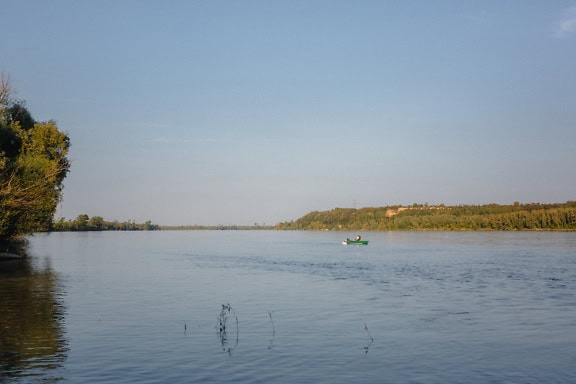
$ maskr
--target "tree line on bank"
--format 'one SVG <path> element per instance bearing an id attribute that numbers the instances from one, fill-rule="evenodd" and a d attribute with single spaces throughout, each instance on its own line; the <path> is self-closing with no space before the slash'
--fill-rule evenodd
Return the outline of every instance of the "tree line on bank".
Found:
<path id="1" fill-rule="evenodd" d="M 73 220 L 68 220 L 61 218 L 53 223 L 53 224 L 49 230 L 57 232 L 66 231 L 142 231 L 161 230 L 160 225 L 152 224 L 150 220 L 143 223 L 139 223 L 130 220 L 121 222 L 117 221 L 107 221 L 100 216 L 94 216 L 90 217 L 86 214 L 80 214 Z"/>
<path id="2" fill-rule="evenodd" d="M 338 208 L 328 211 L 313 211 L 294 221 L 278 223 L 275 229 L 288 230 L 494 230 L 498 231 L 533 230 L 560 230 L 571 231 L 576 230 L 576 201 L 569 201 L 565 203 L 551 204 L 540 204 L 540 203 L 504 205 L 495 204 L 450 206 L 441 205 L 433 206 L 426 204 L 415 204 L 411 206 L 392 206 L 356 209 L 350 208 Z"/>
<path id="3" fill-rule="evenodd" d="M 64 179 L 69 171 L 70 163 L 67 157 L 70 145 L 68 134 L 60 131 L 54 121 L 39 122 L 35 120 L 27 109 L 24 102 L 13 98 L 13 90 L 8 76 L 0 72 L 0 243 L 10 243 L 20 240 L 27 234 L 50 229 L 57 204 L 61 199 Z"/>

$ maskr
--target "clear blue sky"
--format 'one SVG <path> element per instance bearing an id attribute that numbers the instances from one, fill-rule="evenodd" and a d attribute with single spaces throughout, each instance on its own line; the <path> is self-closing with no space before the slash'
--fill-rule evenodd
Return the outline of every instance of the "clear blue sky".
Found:
<path id="1" fill-rule="evenodd" d="M 82 213 L 107 219 L 147 221 L 162 224 L 269 224 L 296 219 L 312 210 L 421 203 L 470 204 L 528 202 L 563 202 L 576 199 L 576 1 L 317 1 L 311 0 L 211 1 L 19 1 L 0 0 L 0 69 L 10 76 L 15 88 L 37 120 L 54 119 L 71 137 L 72 170 L 65 182 L 64 199 L 56 215 L 72 219 Z"/>

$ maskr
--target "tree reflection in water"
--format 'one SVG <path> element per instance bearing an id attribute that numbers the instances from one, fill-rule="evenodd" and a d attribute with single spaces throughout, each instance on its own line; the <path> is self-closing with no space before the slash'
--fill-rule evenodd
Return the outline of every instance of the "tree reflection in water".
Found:
<path id="1" fill-rule="evenodd" d="M 0 377 L 12 377 L 35 376 L 44 380 L 51 379 L 58 382 L 57 369 L 62 367 L 62 362 L 66 359 L 67 345 L 63 330 L 65 311 L 62 298 L 62 289 L 58 276 L 52 269 L 49 262 L 42 266 L 34 266 L 36 259 L 26 258 L 19 259 L 0 259 Z"/>

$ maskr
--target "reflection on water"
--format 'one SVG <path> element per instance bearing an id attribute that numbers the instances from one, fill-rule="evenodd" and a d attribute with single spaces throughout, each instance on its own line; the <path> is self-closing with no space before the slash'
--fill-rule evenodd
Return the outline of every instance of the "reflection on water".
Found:
<path id="1" fill-rule="evenodd" d="M 41 266 L 34 265 L 36 260 L 28 258 L 19 259 L 0 260 L 0 296 L 2 303 L 0 310 L 0 377 L 16 378 L 26 376 L 35 376 L 39 379 L 44 380 L 58 381 L 57 377 L 48 376 L 56 372 L 66 358 L 67 344 L 64 336 L 63 327 L 65 311 L 61 294 L 62 289 L 57 275 L 48 262 Z"/>
<path id="2" fill-rule="evenodd" d="M 150 232 L 57 233 L 36 235 L 29 243 L 29 260 L 0 262 L 0 384 L 57 381 L 76 383 L 331 383 L 574 383 L 576 347 L 576 233 L 367 233 L 368 247 L 342 247 L 342 232 L 240 231 L 162 231 Z"/>

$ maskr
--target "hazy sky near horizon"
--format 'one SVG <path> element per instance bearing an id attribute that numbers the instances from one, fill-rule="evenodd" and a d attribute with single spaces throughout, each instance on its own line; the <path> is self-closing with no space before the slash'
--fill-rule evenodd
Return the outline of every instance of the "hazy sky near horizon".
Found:
<path id="1" fill-rule="evenodd" d="M 0 0 L 0 69 L 10 76 L 13 85 L 37 121 L 52 119 L 70 135 L 72 168 L 65 182 L 64 198 L 56 215 L 72 219 L 83 213 L 111 220 L 150 220 L 159 224 L 270 224 L 293 220 L 313 210 L 420 203 L 469 204 L 528 202 L 562 202 L 576 199 L 576 1 L 317 1 L 313 0 L 207 1 L 24 1 Z"/>

